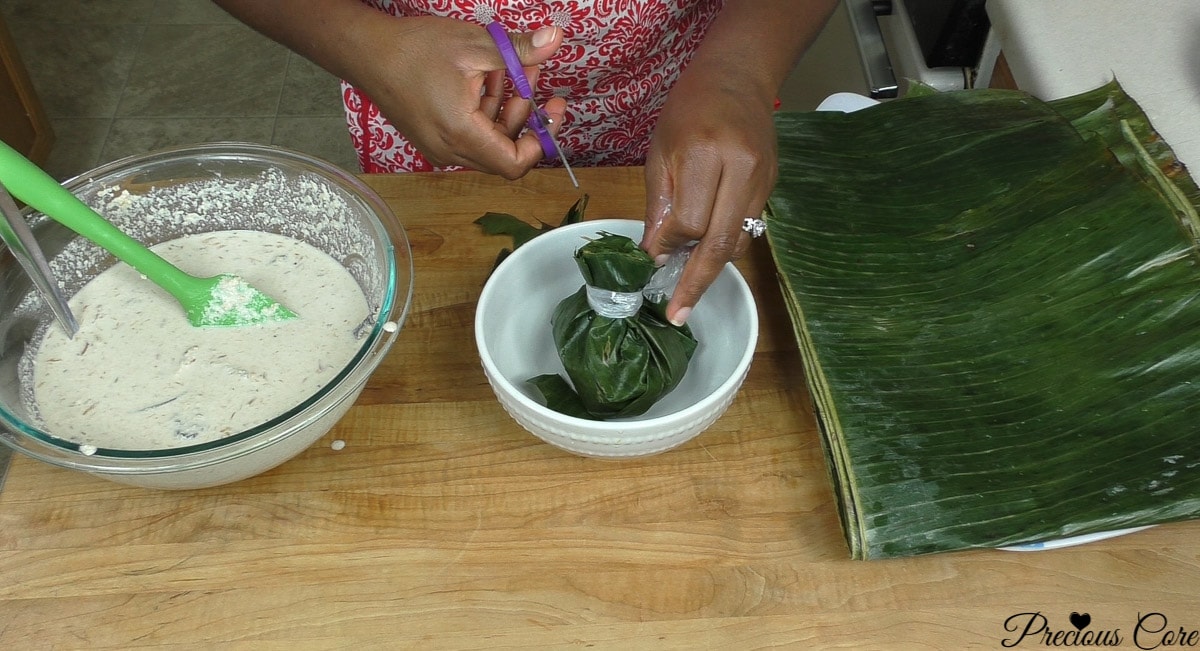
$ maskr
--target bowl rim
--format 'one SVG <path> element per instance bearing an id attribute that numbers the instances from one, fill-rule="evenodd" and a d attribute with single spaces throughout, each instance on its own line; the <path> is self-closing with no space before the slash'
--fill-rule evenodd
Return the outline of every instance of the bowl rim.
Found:
<path id="1" fill-rule="evenodd" d="M 496 391 L 503 390 L 504 394 L 541 418 L 580 430 L 587 430 L 592 435 L 621 435 L 627 439 L 631 430 L 657 429 L 680 420 L 688 420 L 711 408 L 714 402 L 742 383 L 756 351 L 759 328 L 757 303 L 748 283 L 733 263 L 727 263 L 719 275 L 728 274 L 741 295 L 749 304 L 750 335 L 734 369 L 720 384 L 698 401 L 680 410 L 654 417 L 605 420 L 592 420 L 560 413 L 529 397 L 501 372 L 488 351 L 482 319 L 485 305 L 491 301 L 497 285 L 493 280 L 502 268 L 519 264 L 543 235 L 516 249 L 498 265 L 486 282 L 478 300 L 474 322 L 476 346 L 483 366 Z M 642 220 L 606 218 L 579 222 L 555 228 L 552 232 L 565 233 L 586 230 L 604 230 L 604 226 L 639 224 L 644 227 Z M 588 435 L 572 434 L 580 440 L 588 440 Z"/>
<path id="2" fill-rule="evenodd" d="M 303 173 L 314 173 L 364 202 L 372 213 L 371 223 L 384 247 L 386 292 L 382 296 L 374 323 L 354 355 L 329 382 L 277 417 L 231 435 L 205 443 L 155 450 L 96 448 L 63 439 L 32 426 L 0 406 L 0 423 L 16 431 L 0 437 L 0 441 L 31 457 L 54 465 L 110 474 L 146 474 L 187 470 L 219 463 L 251 453 L 288 438 L 337 407 L 365 383 L 395 341 L 411 309 L 415 284 L 411 246 L 404 228 L 386 202 L 357 176 L 320 158 L 284 147 L 237 141 L 222 141 L 176 146 L 128 156 L 105 163 L 62 182 L 72 192 L 133 166 L 161 163 L 193 162 L 197 157 L 203 160 L 241 159 L 264 164 L 287 164 Z M 325 405 L 317 404 L 339 389 L 348 389 L 344 396 Z M 40 214 L 26 207 L 26 215 Z M 400 281 L 407 278 L 406 288 Z"/>

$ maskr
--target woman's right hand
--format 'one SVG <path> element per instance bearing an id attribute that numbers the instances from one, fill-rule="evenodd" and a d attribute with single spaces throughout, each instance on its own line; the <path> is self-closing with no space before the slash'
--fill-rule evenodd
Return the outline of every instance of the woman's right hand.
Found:
<path id="1" fill-rule="evenodd" d="M 347 61 L 348 81 L 360 88 L 377 104 L 385 117 L 435 166 L 459 165 L 513 179 L 520 177 L 544 157 L 541 146 L 534 133 L 521 134 L 532 108 L 531 103 L 514 95 L 505 100 L 505 64 L 491 36 L 478 25 L 441 17 L 396 18 L 381 13 L 362 37 L 372 39 L 374 56 Z M 531 84 L 536 82 L 538 65 L 550 57 L 562 42 L 562 30 L 549 27 L 530 33 L 509 34 Z M 551 132 L 556 134 L 565 115 L 566 101 L 555 97 L 543 107 L 552 119 Z"/>

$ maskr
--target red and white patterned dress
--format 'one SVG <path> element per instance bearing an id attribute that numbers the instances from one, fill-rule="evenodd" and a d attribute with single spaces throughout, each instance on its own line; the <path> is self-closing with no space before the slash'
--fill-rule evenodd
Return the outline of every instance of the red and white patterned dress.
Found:
<path id="1" fill-rule="evenodd" d="M 574 166 L 613 166 L 643 164 L 654 124 L 669 91 L 725 0 L 364 0 L 368 4 L 395 16 L 437 15 L 484 25 L 495 19 L 512 32 L 532 31 L 553 24 L 564 30 L 564 44 L 541 67 L 535 90 L 538 105 L 556 95 L 568 102 L 567 117 L 558 138 L 565 157 Z M 386 119 L 364 93 L 344 82 L 342 88 L 350 132 L 364 173 L 429 171 L 434 169 Z"/>

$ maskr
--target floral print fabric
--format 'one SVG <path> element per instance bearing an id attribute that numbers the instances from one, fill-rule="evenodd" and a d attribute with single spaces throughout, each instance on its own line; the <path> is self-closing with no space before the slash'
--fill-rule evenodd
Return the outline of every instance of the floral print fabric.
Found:
<path id="1" fill-rule="evenodd" d="M 437 15 L 484 25 L 495 19 L 511 32 L 524 32 L 555 24 L 564 31 L 563 45 L 541 68 L 534 92 L 539 105 L 555 95 L 568 101 L 566 120 L 558 139 L 564 155 L 573 166 L 639 165 L 643 162 L 655 121 L 667 94 L 724 2 L 719 0 L 361 0 L 394 16 Z M 365 94 L 344 82 L 342 88 L 350 132 L 364 173 L 427 171 L 435 169 L 391 126 Z"/>

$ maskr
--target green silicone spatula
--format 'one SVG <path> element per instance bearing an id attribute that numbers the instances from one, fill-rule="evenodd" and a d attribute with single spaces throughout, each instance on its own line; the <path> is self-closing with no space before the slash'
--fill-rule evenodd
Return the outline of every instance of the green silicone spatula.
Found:
<path id="1" fill-rule="evenodd" d="M 171 294 L 183 307 L 192 326 L 246 326 L 296 318 L 296 314 L 270 297 L 255 289 L 239 277 L 225 273 L 206 278 L 191 276 L 145 247 L 107 221 L 37 166 L 6 144 L 0 141 L 0 181 L 12 195 L 113 254 Z"/>

